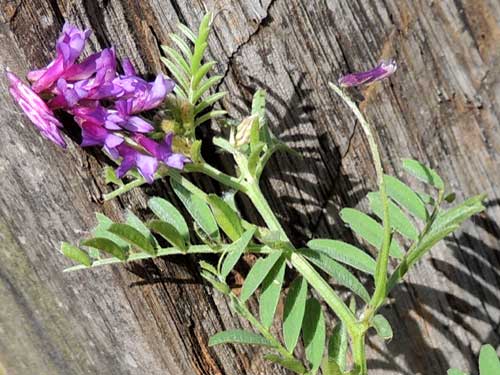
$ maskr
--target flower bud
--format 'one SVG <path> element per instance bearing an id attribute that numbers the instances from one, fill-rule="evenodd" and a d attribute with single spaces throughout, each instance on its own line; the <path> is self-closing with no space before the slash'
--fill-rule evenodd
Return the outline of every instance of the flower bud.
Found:
<path id="1" fill-rule="evenodd" d="M 238 125 L 236 130 L 236 134 L 232 137 L 231 142 L 235 147 L 239 147 L 244 145 L 250 143 L 252 127 L 255 121 L 258 121 L 258 115 L 253 115 L 246 118 Z"/>

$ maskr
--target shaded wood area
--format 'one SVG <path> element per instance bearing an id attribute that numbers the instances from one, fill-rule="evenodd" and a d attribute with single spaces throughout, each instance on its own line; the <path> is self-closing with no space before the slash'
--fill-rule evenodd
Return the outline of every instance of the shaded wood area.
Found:
<path id="1" fill-rule="evenodd" d="M 327 87 L 327 82 L 346 72 L 368 68 L 384 57 L 396 57 L 400 70 L 389 80 L 362 90 L 361 106 L 379 132 L 386 171 L 401 177 L 400 158 L 410 156 L 436 167 L 461 198 L 481 192 L 488 193 L 488 210 L 432 252 L 395 292 L 396 302 L 384 311 L 396 331 L 395 338 L 386 346 L 374 337 L 370 339 L 369 364 L 372 374 L 445 374 L 450 365 L 477 373 L 475 357 L 481 342 L 500 346 L 500 172 L 500 4 L 492 0 L 423 1 L 399 0 L 340 1 L 336 0 L 192 0 L 0 0 L 0 65 L 21 74 L 46 64 L 54 54 L 54 42 L 65 20 L 94 30 L 85 54 L 114 44 L 118 56 L 130 56 L 143 75 L 161 72 L 159 44 L 170 44 L 168 35 L 179 21 L 195 28 L 206 9 L 218 11 L 208 49 L 224 79 L 221 87 L 230 92 L 222 105 L 237 117 L 247 114 L 252 93 L 258 88 L 266 88 L 270 97 L 269 109 L 274 132 L 305 156 L 301 159 L 281 154 L 273 159 L 264 175 L 263 188 L 296 245 L 309 238 L 330 236 L 349 238 L 350 234 L 340 223 L 337 211 L 345 206 L 366 208 L 365 194 L 375 186 L 375 176 L 362 131 L 340 101 Z M 144 214 L 146 198 L 152 194 L 170 195 L 166 184 L 160 183 L 130 193 L 113 202 L 101 203 L 101 195 L 108 190 L 100 173 L 104 160 L 98 152 L 83 151 L 73 141 L 65 152 L 42 139 L 9 98 L 4 78 L 0 79 L 0 365 L 9 375 L 100 374 L 287 374 L 284 370 L 263 361 L 263 350 L 229 346 L 207 348 L 208 337 L 219 330 L 247 326 L 232 313 L 226 300 L 201 281 L 194 258 L 171 258 L 69 274 L 60 271 L 70 263 L 57 252 L 61 240 L 75 242 L 95 225 L 94 211 L 101 211 L 118 220 L 127 207 Z M 211 155 L 212 160 L 222 167 L 225 161 Z"/>

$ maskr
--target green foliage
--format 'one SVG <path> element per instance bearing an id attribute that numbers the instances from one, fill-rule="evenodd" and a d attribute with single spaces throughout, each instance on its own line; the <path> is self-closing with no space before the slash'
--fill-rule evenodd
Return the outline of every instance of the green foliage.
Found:
<path id="1" fill-rule="evenodd" d="M 299 361 L 294 359 L 288 358 L 284 358 L 278 355 L 272 354 L 268 354 L 264 356 L 264 358 L 269 361 L 280 365 L 285 368 L 294 372 L 298 374 L 306 374 L 307 370 Z"/>
<path id="2" fill-rule="evenodd" d="M 305 314 L 306 319 L 303 319 L 302 326 L 304 344 L 306 355 L 306 357 L 311 364 L 311 369 L 314 374 L 319 368 L 322 360 L 325 347 L 326 330 L 325 325 L 325 321 L 320 303 L 314 298 L 309 298 L 306 303 Z"/>
<path id="3" fill-rule="evenodd" d="M 379 314 L 378 314 L 373 317 L 372 321 L 372 325 L 375 329 L 378 335 L 379 336 L 385 340 L 391 340 L 393 336 L 393 332 L 390 324 L 387 320 L 386 318 Z"/>
<path id="4" fill-rule="evenodd" d="M 210 90 L 217 87 L 223 76 L 217 75 L 208 78 L 208 74 L 216 64 L 215 60 L 202 63 L 208 44 L 208 36 L 210 32 L 213 17 L 213 13 L 207 13 L 201 22 L 197 34 L 193 33 L 185 25 L 178 25 L 180 34 L 170 34 L 171 40 L 177 49 L 165 45 L 161 47 L 166 56 L 161 59 L 177 83 L 174 90 L 175 94 L 188 102 L 192 108 L 191 114 L 191 118 L 183 124 L 186 129 L 186 135 L 194 138 L 194 128 L 211 119 L 225 115 L 227 111 L 219 110 L 213 110 L 205 113 L 206 109 L 212 106 L 218 101 L 224 97 L 225 92 L 218 92 L 208 95 Z M 188 39 L 186 42 L 182 36 Z"/>
<path id="5" fill-rule="evenodd" d="M 427 221 L 428 217 L 428 213 L 425 206 L 424 202 L 420 199 L 419 195 L 415 192 L 407 185 L 398 179 L 392 176 L 386 175 L 385 180 L 386 188 L 388 196 L 404 208 L 407 209 L 410 214 L 419 219 L 423 221 Z"/>
<path id="6" fill-rule="evenodd" d="M 487 344 L 482 346 L 480 351 L 479 358 L 479 375 L 496 375 L 500 374 L 500 359 L 497 354 L 493 346 Z M 449 369 L 447 372 L 448 375 L 467 375 L 466 373 L 461 371 L 457 369 Z"/>
<path id="7" fill-rule="evenodd" d="M 244 344 L 264 346 L 272 346 L 272 344 L 265 338 L 255 333 L 237 329 L 220 332 L 210 337 L 208 345 L 211 346 L 230 343 L 235 344 Z"/>
<path id="8" fill-rule="evenodd" d="M 176 248 L 177 248 L 183 252 L 186 252 L 188 247 L 187 246 L 184 238 L 174 226 L 167 222 L 160 220 L 153 220 L 148 223 L 149 228 L 161 236 Z"/>
<path id="9" fill-rule="evenodd" d="M 307 282 L 301 277 L 297 277 L 291 285 L 285 301 L 283 317 L 283 336 L 286 348 L 292 353 L 298 341 L 305 312 L 307 293 Z"/>
<path id="10" fill-rule="evenodd" d="M 244 231 L 241 220 L 238 213 L 220 197 L 214 194 L 208 194 L 208 202 L 211 208 L 216 220 L 218 225 L 231 240 L 235 241 L 239 239 Z"/>
<path id="11" fill-rule="evenodd" d="M 200 227 L 209 237 L 213 242 L 220 243 L 220 235 L 217 223 L 207 203 L 174 180 L 171 178 L 171 186 L 177 196 L 183 204 L 186 209 Z"/>
<path id="12" fill-rule="evenodd" d="M 326 375 L 340 375 L 345 371 L 348 346 L 348 336 L 347 329 L 344 323 L 340 322 L 335 325 L 328 344 L 328 351 L 323 363 L 323 370 Z"/>
<path id="13" fill-rule="evenodd" d="M 275 264 L 262 283 L 259 305 L 260 318 L 263 325 L 268 329 L 272 324 L 280 296 L 284 278 L 286 266 L 285 258 L 282 256 Z"/>
<path id="14" fill-rule="evenodd" d="M 177 231 L 184 239 L 188 244 L 190 240 L 189 231 L 186 221 L 178 209 L 165 199 L 157 197 L 152 197 L 148 202 L 148 206 L 157 217 L 161 220 L 173 226 Z"/>
<path id="15" fill-rule="evenodd" d="M 327 239 L 316 239 L 314 240 L 310 240 L 307 244 L 308 247 L 314 250 L 323 252 L 328 256 L 338 261 L 368 274 L 373 275 L 375 271 L 375 260 L 368 254 L 362 250 L 352 245 L 342 241 Z"/>
<path id="16" fill-rule="evenodd" d="M 343 221 L 356 233 L 370 244 L 379 249 L 381 247 L 383 239 L 383 226 L 369 216 L 355 209 L 349 208 L 345 208 L 341 210 L 340 215 Z M 402 258 L 404 254 L 396 240 L 392 240 L 390 247 L 390 255 L 396 258 Z"/>
<path id="17" fill-rule="evenodd" d="M 267 257 L 258 259 L 254 265 L 250 270 L 243 285 L 240 297 L 240 301 L 244 302 L 250 297 L 264 280 L 280 257 L 282 253 L 279 251 L 272 251 Z"/>
<path id="18" fill-rule="evenodd" d="M 480 375 L 496 375 L 500 374 L 500 361 L 497 355 L 495 350 L 492 346 L 488 344 L 489 345 L 484 345 L 481 349 L 479 357 L 479 363 Z"/>
<path id="19" fill-rule="evenodd" d="M 370 295 L 361 282 L 350 272 L 344 267 L 331 258 L 323 252 L 310 249 L 301 249 L 300 252 L 308 259 L 324 271 L 336 281 L 340 284 L 346 287 L 359 296 L 367 303 L 370 299 Z"/>
<path id="20" fill-rule="evenodd" d="M 420 180 L 435 187 L 440 190 L 444 190 L 444 183 L 440 176 L 432 169 L 419 162 L 415 160 L 409 159 L 403 159 L 403 167 L 411 174 Z"/>
<path id="21" fill-rule="evenodd" d="M 253 229 L 248 230 L 237 240 L 227 247 L 225 252 L 226 256 L 222 264 L 220 275 L 223 281 L 225 280 L 228 274 L 229 274 L 245 251 L 253 236 L 256 230 L 255 226 Z"/>

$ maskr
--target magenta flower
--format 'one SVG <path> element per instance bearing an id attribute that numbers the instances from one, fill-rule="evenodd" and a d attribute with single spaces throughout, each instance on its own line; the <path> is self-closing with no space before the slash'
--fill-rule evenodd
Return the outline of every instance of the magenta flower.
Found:
<path id="1" fill-rule="evenodd" d="M 345 87 L 349 87 L 372 83 L 383 79 L 391 75 L 396 71 L 397 67 L 395 60 L 391 60 L 389 61 L 383 61 L 376 67 L 370 70 L 363 72 L 352 73 L 344 76 L 339 79 L 340 86 Z"/>
<path id="2" fill-rule="evenodd" d="M 33 91 L 38 93 L 49 89 L 65 72 L 68 69 L 73 65 L 80 55 L 84 47 L 86 40 L 90 34 L 90 30 L 81 31 L 75 27 L 67 23 L 63 27 L 62 35 L 59 38 L 56 44 L 57 56 L 55 60 L 49 64 L 46 68 L 28 73 L 28 79 L 33 82 L 32 87 Z"/>
<path id="3" fill-rule="evenodd" d="M 154 157 L 143 154 L 129 145 L 122 144 L 113 149 L 109 150 L 112 156 L 118 156 L 122 157 L 122 161 L 116 171 L 117 177 L 122 178 L 131 168 L 136 168 L 149 184 L 154 181 L 154 175 L 158 167 L 158 160 Z"/>
<path id="4" fill-rule="evenodd" d="M 53 113 L 44 102 L 29 86 L 24 83 L 14 74 L 8 70 L 7 70 L 6 74 L 10 82 L 9 89 L 12 96 L 31 121 L 40 131 L 48 139 L 62 147 L 66 147 L 66 144 L 60 133 L 59 128 L 62 128 L 62 124 L 55 118 Z"/>
<path id="5" fill-rule="evenodd" d="M 190 161 L 186 156 L 177 153 L 173 153 L 172 149 L 173 133 L 170 133 L 165 136 L 164 140 L 160 143 L 158 143 L 142 135 L 136 135 L 134 138 L 135 141 L 142 146 L 146 150 L 151 153 L 154 157 L 161 161 L 168 166 L 174 168 L 182 170 L 184 166 L 184 164 Z"/>

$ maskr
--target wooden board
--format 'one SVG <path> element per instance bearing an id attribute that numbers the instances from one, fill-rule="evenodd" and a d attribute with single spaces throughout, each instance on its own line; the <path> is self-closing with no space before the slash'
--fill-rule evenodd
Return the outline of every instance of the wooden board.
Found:
<path id="1" fill-rule="evenodd" d="M 54 52 L 54 42 L 65 20 L 94 30 L 85 54 L 113 44 L 119 56 L 130 56 L 142 74 L 151 75 L 161 70 L 158 45 L 170 43 L 168 35 L 179 21 L 196 27 L 206 9 L 219 11 L 209 43 L 210 54 L 224 78 L 221 87 L 231 93 L 222 105 L 236 116 L 246 116 L 251 96 L 258 87 L 268 90 L 273 131 L 303 154 L 302 160 L 284 154 L 274 158 L 264 176 L 263 189 L 297 245 L 312 237 L 336 236 L 349 239 L 350 233 L 339 224 L 338 210 L 345 206 L 366 208 L 365 193 L 375 186 L 374 172 L 361 128 L 326 84 L 345 72 L 370 68 L 383 58 L 396 57 L 400 69 L 391 79 L 364 90 L 361 106 L 380 134 L 385 168 L 391 173 L 401 176 L 401 157 L 414 157 L 437 168 L 461 198 L 480 192 L 488 192 L 488 210 L 439 247 L 409 275 L 408 281 L 395 291 L 396 302 L 384 311 L 397 333 L 387 347 L 374 337 L 370 339 L 369 365 L 371 374 L 444 374 L 451 365 L 477 373 L 474 357 L 481 343 L 500 344 L 500 226 L 500 159 L 500 4 L 491 0 L 422 1 L 254 0 L 180 1 L 136 0 L 4 0 L 0 2 L 0 65 L 21 74 L 49 62 Z M 92 214 L 99 210 L 119 220 L 126 208 L 141 211 L 149 194 L 168 194 L 165 183 L 133 192 L 113 202 L 101 204 L 100 197 L 107 190 L 100 172 L 103 164 L 98 152 L 81 151 L 72 141 L 65 153 L 41 138 L 8 96 L 5 79 L 1 79 L 0 104 L 0 363 L 8 375 L 105 374 L 286 374 L 284 370 L 263 361 L 263 350 L 244 347 L 207 347 L 208 337 L 219 330 L 247 326 L 231 312 L 227 302 L 202 282 L 193 259 L 173 258 L 70 274 L 59 272 L 70 263 L 57 252 L 61 240 L 76 242 L 96 224 Z M 214 157 L 220 167 L 226 163 Z"/>

